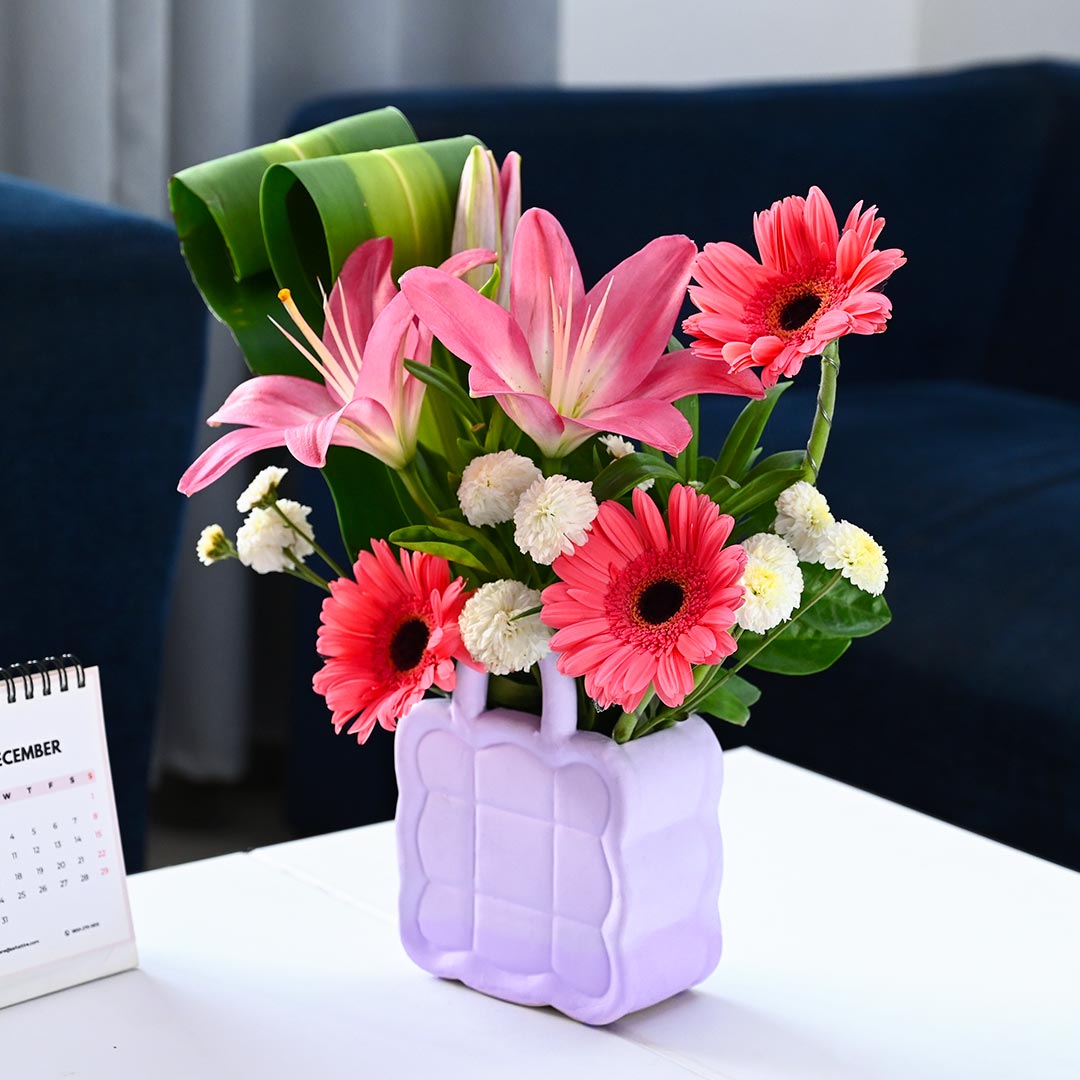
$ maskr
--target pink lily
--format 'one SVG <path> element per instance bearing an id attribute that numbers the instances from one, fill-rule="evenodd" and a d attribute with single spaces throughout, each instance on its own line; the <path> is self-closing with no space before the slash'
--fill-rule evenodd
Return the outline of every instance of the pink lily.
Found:
<path id="1" fill-rule="evenodd" d="M 497 299 L 502 308 L 509 308 L 510 268 L 514 235 L 521 216 L 520 155 L 514 151 L 507 154 L 500 170 L 491 151 L 479 146 L 472 148 L 461 176 L 451 249 L 455 253 L 471 249 L 491 249 L 497 252 L 501 274 Z M 478 291 L 487 280 L 483 271 L 471 271 L 464 279 Z"/>
<path id="2" fill-rule="evenodd" d="M 687 236 L 659 237 L 621 263 L 586 294 L 575 254 L 559 222 L 549 212 L 533 208 L 523 214 L 514 240 L 509 312 L 439 269 L 416 267 L 401 277 L 401 289 L 420 319 L 451 351 L 470 365 L 470 390 L 473 397 L 493 395 L 506 413 L 550 457 L 564 456 L 597 432 L 610 432 L 637 439 L 674 454 L 684 449 L 691 437 L 691 427 L 672 402 L 688 395 L 707 392 L 763 397 L 760 381 L 750 372 L 730 373 L 725 365 L 693 357 L 688 351 L 664 353 L 685 294 L 697 248 Z"/>
<path id="3" fill-rule="evenodd" d="M 323 379 L 323 383 L 288 375 L 257 376 L 240 384 L 207 422 L 213 426 L 225 423 L 246 425 L 217 439 L 186 471 L 177 487 L 188 496 L 214 482 L 240 460 L 259 450 L 284 445 L 301 464 L 322 468 L 329 445 L 347 445 L 368 452 L 395 470 L 403 468 L 414 457 L 425 384 L 405 371 L 403 359 L 430 362 L 431 334 L 418 328 L 407 300 L 396 290 L 391 275 L 392 239 L 378 238 L 363 243 L 349 256 L 324 306 L 325 328 L 321 341 L 299 311 L 286 288 L 278 295 L 307 346 L 282 327 L 278 327 Z M 442 263 L 442 272 L 457 275 L 494 260 L 494 252 L 471 250 Z"/>

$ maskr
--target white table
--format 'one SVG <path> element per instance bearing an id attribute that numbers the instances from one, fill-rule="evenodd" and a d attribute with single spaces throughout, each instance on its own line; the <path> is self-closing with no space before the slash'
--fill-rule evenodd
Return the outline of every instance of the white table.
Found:
<path id="1" fill-rule="evenodd" d="M 730 752 L 722 814 L 728 853 L 722 902 L 727 948 L 717 972 L 701 987 L 605 1029 L 589 1029 L 549 1011 L 514 1007 L 428 976 L 407 961 L 396 938 L 396 870 L 391 825 L 379 825 L 138 875 L 130 883 L 142 968 L 0 1012 L 0 1075 L 5 1080 L 208 1080 L 462 1077 L 513 1080 L 619 1077 L 785 1080 L 853 1078 L 1076 1080 L 1080 1075 L 1080 876 L 751 751 Z"/>

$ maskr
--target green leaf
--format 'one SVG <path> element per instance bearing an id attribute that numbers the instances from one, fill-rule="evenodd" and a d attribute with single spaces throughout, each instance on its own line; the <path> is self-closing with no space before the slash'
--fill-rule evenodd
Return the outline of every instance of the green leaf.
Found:
<path id="1" fill-rule="evenodd" d="M 451 139 L 390 147 L 317 159 L 273 164 L 265 171 L 260 194 L 260 208 L 267 253 L 277 281 L 290 288 L 302 313 L 317 330 L 323 325 L 319 282 L 328 290 L 348 257 L 360 243 L 377 235 L 394 238 L 393 277 L 416 265 L 436 265 L 448 257 L 458 182 L 470 149 L 479 143 L 472 135 Z"/>
<path id="2" fill-rule="evenodd" d="M 891 620 L 891 612 L 883 596 L 871 596 L 845 579 L 841 579 L 798 620 L 821 634 L 855 638 L 869 636 L 886 626 Z M 805 592 L 810 595 L 822 590 L 834 573 L 817 564 L 802 564 Z"/>
<path id="3" fill-rule="evenodd" d="M 328 450 L 326 464 L 322 471 L 335 502 L 341 534 L 350 559 L 355 560 L 358 551 L 369 548 L 373 539 L 384 538 L 408 519 L 395 490 L 392 471 L 377 459 L 355 448 L 332 446 Z"/>
<path id="4" fill-rule="evenodd" d="M 714 688 L 699 704 L 696 711 L 705 713 L 716 718 L 741 726 L 745 725 L 750 717 L 750 709 L 742 700 L 725 685 L 721 685 Z"/>
<path id="5" fill-rule="evenodd" d="M 671 465 L 646 453 L 636 452 L 613 461 L 603 469 L 593 482 L 593 494 L 598 502 L 619 498 L 642 482 L 649 479 L 668 480 L 675 483 L 681 482 L 681 476 Z"/>
<path id="6" fill-rule="evenodd" d="M 449 399 L 454 408 L 465 420 L 470 425 L 481 423 L 483 418 L 479 408 L 476 403 L 457 382 L 452 375 L 430 365 L 418 363 L 411 360 L 405 360 L 404 365 L 409 372 L 432 388 Z"/>
<path id="7" fill-rule="evenodd" d="M 801 470 L 804 462 L 805 452 L 801 450 L 792 450 L 775 453 L 757 463 L 746 477 L 747 481 L 752 480 L 763 474 L 780 470 L 786 471 Z"/>
<path id="8" fill-rule="evenodd" d="M 466 546 L 464 541 L 450 530 L 424 525 L 415 525 L 396 529 L 389 536 L 390 542 L 400 547 L 415 551 L 420 551 L 439 556 L 459 565 L 486 573 L 489 568 L 484 558 Z"/>
<path id="9" fill-rule="evenodd" d="M 727 495 L 719 495 L 715 497 L 723 512 L 739 517 L 749 513 L 764 505 L 773 503 L 779 494 L 802 476 L 801 468 L 799 469 L 779 469 L 764 473 L 746 482 L 743 486 Z"/>
<path id="10" fill-rule="evenodd" d="M 761 691 L 751 683 L 737 674 L 730 674 L 723 686 L 733 694 L 748 707 L 753 706 L 761 698 Z"/>
<path id="11" fill-rule="evenodd" d="M 748 665 L 762 670 L 785 675 L 804 675 L 816 673 L 830 667 L 850 646 L 851 638 L 824 636 L 800 619 L 787 625 L 786 629 L 768 645 L 748 661 Z M 745 631 L 740 638 L 738 657 L 748 655 L 762 643 L 762 636 Z"/>
<path id="12" fill-rule="evenodd" d="M 765 398 L 751 401 L 746 405 L 733 425 L 717 459 L 716 471 L 739 480 L 744 476 L 768 420 L 780 396 L 792 385 L 790 381 L 778 384 L 766 392 Z"/>
<path id="13" fill-rule="evenodd" d="M 702 487 L 702 493 L 714 498 L 727 496 L 732 492 L 739 490 L 741 485 L 727 476 L 714 472 L 712 478 Z"/>
<path id="14" fill-rule="evenodd" d="M 260 185 L 270 165 L 415 142 L 417 138 L 405 117 L 397 109 L 387 108 L 344 119 L 282 141 L 260 146 L 185 169 L 170 179 L 169 198 L 184 256 L 194 281 L 211 311 L 229 326 L 254 371 L 312 375 L 307 363 L 272 325 L 267 316 L 279 317 L 281 311 L 260 217 Z"/>
<path id="15" fill-rule="evenodd" d="M 677 457 L 675 465 L 678 472 L 684 481 L 688 483 L 697 479 L 697 473 L 700 423 L 699 418 L 699 400 L 697 395 L 692 395 L 674 402 L 675 406 L 687 420 L 691 428 L 692 434 L 690 441 L 681 453 Z"/>

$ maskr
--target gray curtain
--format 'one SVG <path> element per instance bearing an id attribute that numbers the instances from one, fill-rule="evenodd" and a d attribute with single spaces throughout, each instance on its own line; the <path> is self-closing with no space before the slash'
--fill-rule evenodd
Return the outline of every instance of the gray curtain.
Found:
<path id="1" fill-rule="evenodd" d="M 167 215 L 166 178 L 181 167 L 278 137 L 296 105 L 312 97 L 357 88 L 386 88 L 388 104 L 397 88 L 427 85 L 553 83 L 556 76 L 557 0 L 304 0 L 47 0 L 0 0 L 0 168 L 88 198 L 111 202 L 155 216 Z M 159 731 L 158 766 L 196 780 L 235 780 L 247 766 L 254 712 L 249 628 L 253 578 L 234 565 L 203 569 L 193 557 L 200 527 L 212 521 L 235 527 L 235 499 L 244 481 L 238 469 L 190 504 L 169 629 Z M 211 413 L 246 372 L 228 335 L 215 325 L 210 332 L 211 366 L 202 414 Z"/>

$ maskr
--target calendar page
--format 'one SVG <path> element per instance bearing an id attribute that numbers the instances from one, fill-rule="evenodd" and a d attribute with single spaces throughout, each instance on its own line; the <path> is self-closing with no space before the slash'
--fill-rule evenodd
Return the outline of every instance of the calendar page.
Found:
<path id="1" fill-rule="evenodd" d="M 83 687 L 77 684 L 81 669 L 66 671 L 66 690 L 61 687 L 58 670 L 50 671 L 47 692 L 43 673 L 13 679 L 18 698 L 12 703 L 0 682 L 0 1007 L 135 966 L 137 959 L 107 755 L 98 670 L 87 668 Z"/>

